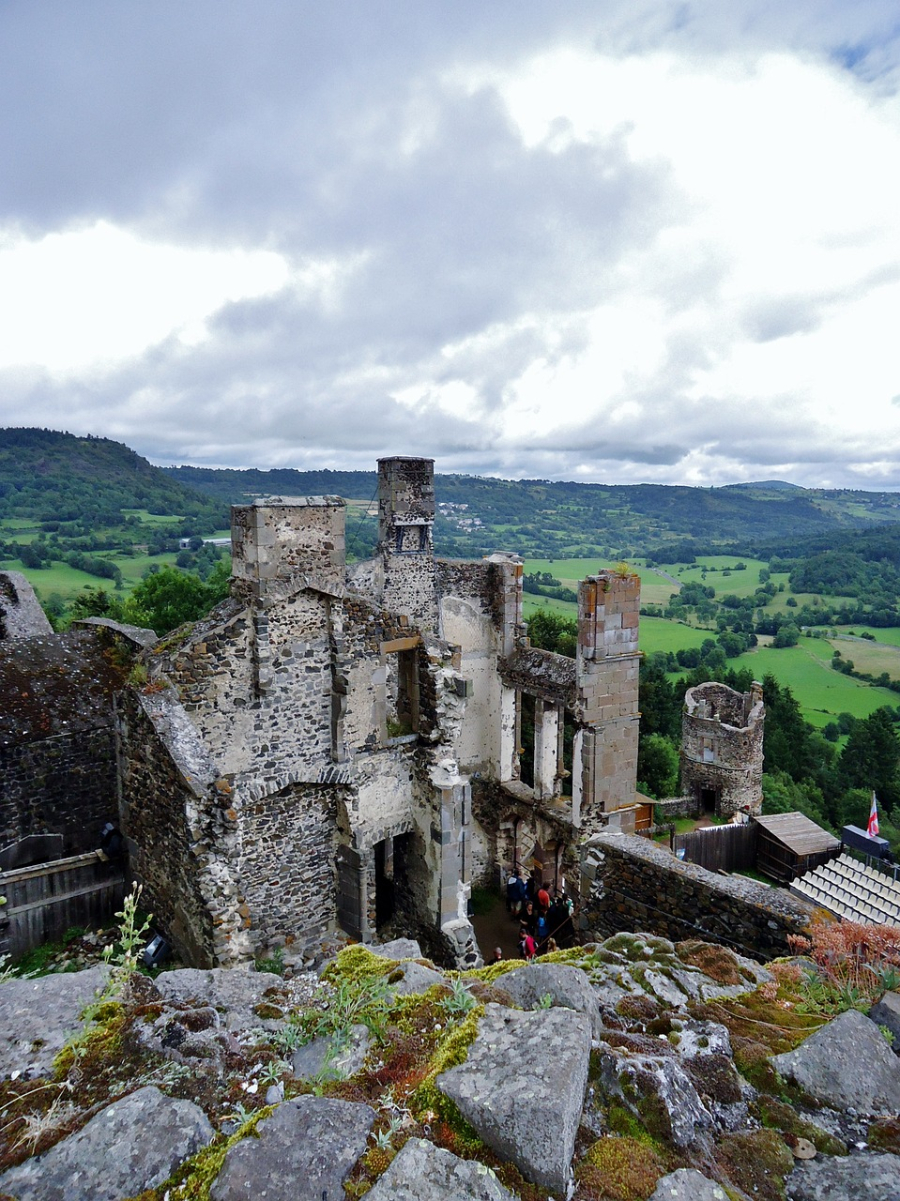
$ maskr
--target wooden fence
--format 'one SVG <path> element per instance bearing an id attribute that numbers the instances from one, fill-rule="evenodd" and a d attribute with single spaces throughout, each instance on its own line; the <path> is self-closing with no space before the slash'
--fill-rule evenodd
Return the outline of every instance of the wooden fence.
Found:
<path id="1" fill-rule="evenodd" d="M 718 871 L 731 872 L 755 867 L 758 832 L 755 822 L 750 824 L 713 826 L 674 836 L 673 849 L 679 857 L 714 872 Z"/>
<path id="2" fill-rule="evenodd" d="M 0 893 L 7 902 L 0 909 L 0 950 L 15 959 L 34 947 L 58 937 L 73 926 L 98 927 L 108 923 L 124 897 L 124 864 L 101 860 L 95 852 L 0 873 Z"/>

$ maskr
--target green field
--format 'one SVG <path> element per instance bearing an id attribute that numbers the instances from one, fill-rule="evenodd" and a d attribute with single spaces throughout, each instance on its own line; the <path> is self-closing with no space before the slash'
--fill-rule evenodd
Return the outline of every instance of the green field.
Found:
<path id="1" fill-rule="evenodd" d="M 840 651 L 842 658 L 852 660 L 855 670 L 878 676 L 885 672 L 893 679 L 900 679 L 900 646 L 891 646 L 865 640 L 850 639 L 826 639 L 829 650 L 829 657 L 834 650 Z"/>
<path id="2" fill-rule="evenodd" d="M 136 516 L 142 525 L 170 525 L 175 522 L 179 522 L 183 520 L 183 516 L 153 514 L 144 509 L 123 509 L 122 512 L 125 516 Z"/>
<path id="3" fill-rule="evenodd" d="M 864 633 L 871 633 L 875 639 L 875 643 L 893 647 L 900 647 L 900 627 L 893 627 L 883 628 L 864 625 L 834 627 L 830 626 L 820 627 L 827 632 L 835 628 L 839 634 L 852 636 L 832 640 L 835 648 L 840 650 L 844 657 L 855 658 L 855 647 L 861 643 L 861 646 L 874 645 L 867 640 L 859 637 Z"/>
<path id="4" fill-rule="evenodd" d="M 761 646 L 727 662 L 731 669 L 749 668 L 758 679 L 769 673 L 793 691 L 808 721 L 821 728 L 843 711 L 862 718 L 884 705 L 898 706 L 900 696 L 832 670 L 830 664 L 835 647 L 859 669 L 877 675 L 884 671 L 900 680 L 900 629 L 872 630 L 876 638 L 887 645 L 879 648 L 866 640 L 855 641 L 818 639 L 802 636 L 798 647 L 779 649 Z M 716 589 L 717 598 L 730 593 L 741 596 L 752 595 L 759 585 L 759 571 L 765 562 L 729 556 L 711 556 L 704 559 L 705 565 L 720 568 L 702 580 L 702 565 L 667 565 L 665 570 L 684 582 L 703 581 Z M 716 631 L 652 617 L 640 618 L 640 649 L 646 654 L 698 647 Z M 616 565 L 605 559 L 527 560 L 526 572 L 549 572 L 567 587 L 576 587 L 579 579 Z M 631 566 L 642 576 L 642 602 L 662 604 L 673 589 L 671 584 L 639 561 Z M 524 617 L 541 608 L 572 618 L 578 616 L 575 604 L 524 594 Z M 774 597 L 768 608 L 775 610 L 783 608 L 789 592 Z M 747 568 L 723 577 L 721 569 L 732 566 L 742 560 Z M 775 584 L 788 579 L 783 573 L 771 576 Z M 797 596 L 799 605 L 814 597 Z M 861 633 L 868 627 L 858 626 L 854 632 Z"/>
<path id="5" fill-rule="evenodd" d="M 616 568 L 619 563 L 608 559 L 592 558 L 588 559 L 561 559 L 557 560 L 537 559 L 525 560 L 526 573 L 548 572 L 565 586 L 577 590 L 578 583 L 586 577 L 602 571 Z M 647 567 L 641 559 L 627 562 L 629 567 L 641 577 L 641 598 L 643 604 L 656 604 L 665 605 L 669 597 L 678 589 L 655 570 Z"/>
<path id="6" fill-rule="evenodd" d="M 758 679 L 771 673 L 780 683 L 789 687 L 800 704 L 807 720 L 821 728 L 841 712 L 848 712 L 857 717 L 866 717 L 875 710 L 886 705 L 896 707 L 900 698 L 889 690 L 875 687 L 837 672 L 830 667 L 831 648 L 825 640 L 802 637 L 797 647 L 778 649 L 760 647 L 728 662 L 737 669 L 748 667 Z"/>
<path id="7" fill-rule="evenodd" d="M 660 618 L 641 616 L 639 630 L 640 648 L 647 655 L 657 652 L 674 652 L 678 650 L 701 646 L 705 640 L 716 637 L 716 632 L 694 627 Z"/>
<path id="8" fill-rule="evenodd" d="M 46 600 L 54 593 L 68 601 L 85 587 L 100 588 L 110 592 L 114 592 L 114 581 L 89 574 L 57 561 L 48 569 L 37 569 L 26 568 L 19 559 L 0 562 L 0 569 L 18 571 L 28 579 L 42 600 Z M 123 591 L 117 595 L 124 596 L 140 581 L 148 566 L 155 564 L 160 566 L 174 564 L 176 556 L 170 553 L 153 556 L 139 555 L 131 557 L 121 557 L 114 554 L 102 556 L 111 559 L 118 564 L 123 576 Z"/>
<path id="9" fill-rule="evenodd" d="M 561 601 L 551 598 L 541 597 L 525 593 L 523 599 L 523 616 L 527 620 L 530 615 L 539 610 L 556 613 L 568 618 L 577 619 L 577 607 L 575 603 Z"/>

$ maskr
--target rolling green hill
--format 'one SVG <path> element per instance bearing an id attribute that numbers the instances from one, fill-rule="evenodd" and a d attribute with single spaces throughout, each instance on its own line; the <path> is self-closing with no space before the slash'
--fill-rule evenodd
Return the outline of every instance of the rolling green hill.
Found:
<path id="1" fill-rule="evenodd" d="M 37 523 L 76 523 L 83 528 L 117 527 L 125 524 L 128 514 L 122 510 L 141 510 L 179 520 L 193 517 L 198 525 L 209 525 L 210 532 L 224 521 L 224 506 L 212 498 L 185 485 L 122 444 L 105 438 L 78 437 L 63 432 L 32 428 L 9 428 L 0 430 L 0 517 L 6 526 L 8 519 L 29 519 Z"/>
<path id="2" fill-rule="evenodd" d="M 617 486 L 536 480 L 513 481 L 481 477 L 437 474 L 435 484 L 438 513 L 435 530 L 436 547 L 442 555 L 465 557 L 508 548 L 533 558 L 622 557 L 656 553 L 658 561 L 681 561 L 717 546 L 744 555 L 776 543 L 795 547 L 817 537 L 827 541 L 838 534 L 900 521 L 900 496 L 893 494 L 813 491 L 769 482 L 712 489 L 644 484 Z M 377 480 L 374 472 L 223 470 L 185 466 L 164 469 L 171 478 L 225 502 L 238 503 L 267 494 L 299 495 L 333 493 L 359 501 L 358 553 L 365 553 L 374 541 L 375 522 L 364 516 L 367 504 L 375 498 Z"/>

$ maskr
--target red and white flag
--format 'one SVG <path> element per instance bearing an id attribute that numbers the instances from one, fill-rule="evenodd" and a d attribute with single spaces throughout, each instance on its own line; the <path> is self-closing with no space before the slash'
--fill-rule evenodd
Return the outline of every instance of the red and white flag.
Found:
<path id="1" fill-rule="evenodd" d="M 873 790 L 870 813 L 867 828 L 867 835 L 872 838 L 877 837 L 879 833 L 879 827 L 876 796 Z"/>

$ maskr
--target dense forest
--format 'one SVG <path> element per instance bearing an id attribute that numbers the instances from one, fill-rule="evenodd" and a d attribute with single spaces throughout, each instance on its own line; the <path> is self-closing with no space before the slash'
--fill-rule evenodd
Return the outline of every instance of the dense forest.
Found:
<path id="1" fill-rule="evenodd" d="M 27 517 L 58 530 L 59 525 L 71 525 L 73 532 L 91 533 L 99 528 L 124 526 L 128 517 L 124 510 L 144 509 L 153 514 L 170 515 L 192 519 L 190 533 L 203 533 L 221 526 L 227 507 L 177 481 L 119 442 L 90 436 L 82 438 L 51 430 L 14 428 L 0 430 L 0 517 Z"/>

